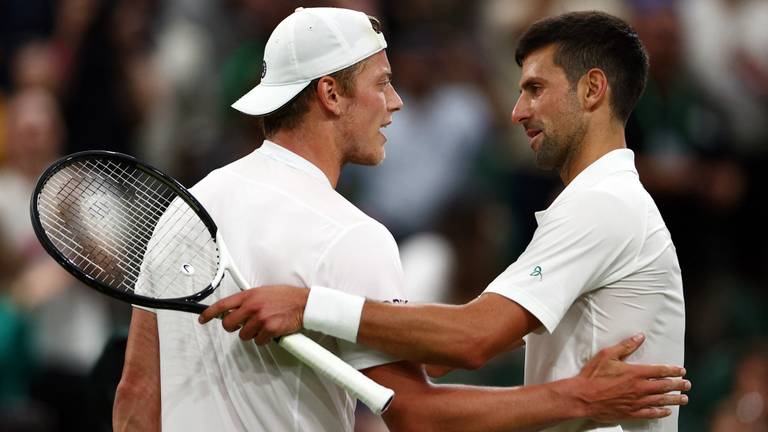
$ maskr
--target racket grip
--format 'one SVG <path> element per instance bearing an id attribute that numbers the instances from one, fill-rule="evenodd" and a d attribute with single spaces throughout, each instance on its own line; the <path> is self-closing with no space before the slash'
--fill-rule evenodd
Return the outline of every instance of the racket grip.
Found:
<path id="1" fill-rule="evenodd" d="M 300 333 L 295 333 L 281 338 L 277 341 L 279 345 L 304 363 L 342 387 L 370 408 L 373 413 L 379 415 L 388 408 L 394 396 L 394 391 L 375 382 L 312 340 Z"/>

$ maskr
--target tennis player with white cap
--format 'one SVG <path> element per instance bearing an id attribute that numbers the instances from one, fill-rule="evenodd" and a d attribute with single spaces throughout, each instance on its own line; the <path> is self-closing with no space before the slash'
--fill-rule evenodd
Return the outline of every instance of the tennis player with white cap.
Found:
<path id="1" fill-rule="evenodd" d="M 402 271 L 395 241 L 383 226 L 361 212 L 335 191 L 341 168 L 346 163 L 376 165 L 384 159 L 385 138 L 381 131 L 403 105 L 391 82 L 391 70 L 385 53 L 386 43 L 377 20 L 357 11 L 331 8 L 298 9 L 276 27 L 265 46 L 263 82 L 233 105 L 238 110 L 260 117 L 267 139 L 252 153 L 213 172 L 191 189 L 218 225 L 239 268 L 252 286 L 275 284 L 324 285 L 369 298 L 385 300 L 404 297 Z M 247 302 L 233 304 L 221 323 L 202 326 L 182 313 L 134 308 L 123 374 L 115 401 L 113 423 L 115 430 L 193 430 L 330 431 L 353 431 L 355 401 L 344 391 L 295 360 L 275 344 L 259 346 L 230 332 L 252 330 Z M 663 394 L 686 386 L 684 379 L 649 380 L 683 374 L 678 367 L 628 365 L 619 360 L 640 346 L 642 339 L 628 339 L 592 360 L 578 376 L 539 386 L 510 389 L 430 385 L 421 365 L 401 361 L 344 340 L 309 332 L 315 340 L 370 377 L 395 390 L 395 400 L 383 417 L 391 430 L 490 431 L 538 427 L 573 418 L 586 417 L 601 419 L 666 415 L 663 405 L 683 403 L 679 395 Z M 227 277 L 213 299 L 247 300 Z"/>

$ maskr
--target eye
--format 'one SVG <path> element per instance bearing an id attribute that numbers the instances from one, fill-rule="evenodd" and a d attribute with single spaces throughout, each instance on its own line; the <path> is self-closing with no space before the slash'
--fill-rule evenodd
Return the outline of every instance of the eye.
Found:
<path id="1" fill-rule="evenodd" d="M 539 96 L 542 92 L 543 91 L 543 87 L 541 84 L 537 83 L 529 83 L 524 86 L 521 90 L 521 94 L 525 93 L 533 97 Z"/>

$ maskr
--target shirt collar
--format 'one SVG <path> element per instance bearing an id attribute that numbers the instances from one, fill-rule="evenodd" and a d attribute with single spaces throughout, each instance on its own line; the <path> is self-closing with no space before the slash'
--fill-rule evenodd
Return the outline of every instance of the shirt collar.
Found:
<path id="1" fill-rule="evenodd" d="M 547 209 L 535 213 L 537 220 L 546 213 L 548 209 L 554 206 L 563 199 L 569 195 L 581 190 L 585 189 L 597 183 L 603 179 L 617 172 L 631 172 L 637 175 L 637 171 L 634 162 L 634 151 L 624 148 L 610 151 L 591 164 L 576 176 Z"/>
<path id="2" fill-rule="evenodd" d="M 634 154 L 632 150 L 624 148 L 610 151 L 591 164 L 575 177 L 563 191 L 578 190 L 591 186 L 610 175 L 618 172 L 627 171 L 637 174 L 634 162 Z"/>
<path id="3" fill-rule="evenodd" d="M 265 139 L 261 147 L 255 151 L 260 154 L 299 170 L 311 176 L 323 181 L 329 185 L 332 185 L 326 175 L 315 165 L 297 154 L 274 142 Z"/>

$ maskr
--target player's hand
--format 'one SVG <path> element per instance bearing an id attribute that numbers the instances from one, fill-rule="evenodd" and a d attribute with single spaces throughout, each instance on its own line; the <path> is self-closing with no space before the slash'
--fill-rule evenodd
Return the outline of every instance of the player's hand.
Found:
<path id="1" fill-rule="evenodd" d="M 688 396 L 669 392 L 686 391 L 691 388 L 691 382 L 680 378 L 685 375 L 685 368 L 668 365 L 646 365 L 626 363 L 622 361 L 632 353 L 644 342 L 645 338 L 642 334 L 638 334 L 600 352 L 584 366 L 580 373 L 575 379 L 580 382 L 578 397 L 584 401 L 587 408 L 587 417 L 599 422 L 613 422 L 623 419 L 649 419 L 665 417 L 671 414 L 670 405 L 685 405 L 688 401 Z"/>
<path id="2" fill-rule="evenodd" d="M 239 331 L 239 337 L 243 340 L 254 339 L 257 344 L 262 345 L 267 343 L 276 337 L 297 332 L 302 328 L 303 314 L 309 292 L 309 288 L 302 288 L 286 286 L 264 286 L 247 290 L 224 298 L 213 304 L 200 314 L 199 321 L 202 325 L 214 318 L 223 316 L 222 325 L 227 332 Z"/>

